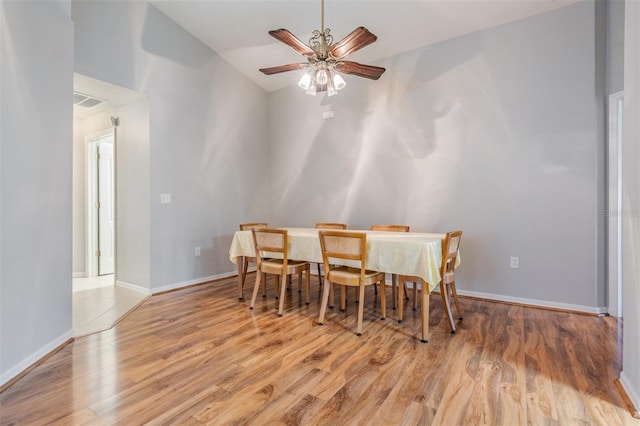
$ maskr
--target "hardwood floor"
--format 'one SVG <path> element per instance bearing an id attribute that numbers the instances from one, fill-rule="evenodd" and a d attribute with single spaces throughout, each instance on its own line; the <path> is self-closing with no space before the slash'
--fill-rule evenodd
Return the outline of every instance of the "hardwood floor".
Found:
<path id="1" fill-rule="evenodd" d="M 465 315 L 456 335 L 450 334 L 438 297 L 431 297 L 430 343 L 420 344 L 420 313 L 407 308 L 404 322 L 399 325 L 389 303 L 387 320 L 380 320 L 372 288 L 367 291 L 362 338 L 355 335 L 356 303 L 350 300 L 345 311 L 329 310 L 324 326 L 316 326 L 320 295 L 315 277 L 312 283 L 311 302 L 307 307 L 295 281 L 293 290 L 288 293 L 283 317 L 279 319 L 270 278 L 268 299 L 259 298 L 254 311 L 247 309 L 251 288 L 245 288 L 245 301 L 238 302 L 235 277 L 149 298 L 110 330 L 79 338 L 54 355 L 0 395 L 0 424 L 178 424 L 182 425 L 221 424 L 451 425 L 464 424 L 510 425 L 640 425 L 640 420 L 632 419 L 613 382 L 619 375 L 621 359 L 620 325 L 615 318 L 587 316 L 460 298 Z"/>

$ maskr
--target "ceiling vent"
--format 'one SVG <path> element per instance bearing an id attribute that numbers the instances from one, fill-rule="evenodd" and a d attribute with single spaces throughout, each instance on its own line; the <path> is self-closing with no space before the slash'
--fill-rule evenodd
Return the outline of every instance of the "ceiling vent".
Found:
<path id="1" fill-rule="evenodd" d="M 81 106 L 85 108 L 92 108 L 104 102 L 103 100 L 95 97 L 83 94 L 78 92 L 74 92 L 73 97 L 73 101 L 74 105 Z"/>

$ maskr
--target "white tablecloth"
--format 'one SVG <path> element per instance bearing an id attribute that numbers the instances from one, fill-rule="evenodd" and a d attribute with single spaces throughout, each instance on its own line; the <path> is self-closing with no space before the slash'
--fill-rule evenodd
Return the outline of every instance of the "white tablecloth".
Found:
<path id="1" fill-rule="evenodd" d="M 375 271 L 420 277 L 429 284 L 430 291 L 437 286 L 440 281 L 440 267 L 442 259 L 442 244 L 445 234 L 406 232 L 356 231 L 367 233 L 367 249 L 366 268 Z M 283 228 L 288 230 L 288 255 L 289 259 L 322 263 L 322 257 L 318 235 L 318 230 L 314 228 Z M 238 257 L 244 256 L 255 257 L 252 235 L 250 231 L 236 231 L 229 252 L 230 260 L 236 264 Z M 460 262 L 459 255 L 456 263 Z"/>

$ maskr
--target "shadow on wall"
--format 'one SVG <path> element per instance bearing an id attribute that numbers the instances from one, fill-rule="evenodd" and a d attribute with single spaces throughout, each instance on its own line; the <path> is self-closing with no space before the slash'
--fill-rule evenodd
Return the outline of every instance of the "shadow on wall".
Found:
<path id="1" fill-rule="evenodd" d="M 446 77 L 453 69 L 477 56 L 484 46 L 482 34 L 475 33 L 417 50 L 414 54 L 394 56 L 387 66 L 393 73 L 387 84 L 388 101 L 384 105 L 384 115 L 388 117 L 389 125 L 393 133 L 394 148 L 399 155 L 407 159 L 425 158 L 433 153 L 439 140 L 437 132 L 437 121 L 451 113 L 455 106 L 456 99 L 447 88 Z M 444 84 L 435 82 L 441 78 L 445 80 Z"/>
<path id="2" fill-rule="evenodd" d="M 449 188 L 456 177 L 455 171 L 464 137 L 464 122 L 451 128 L 456 116 L 450 117 L 459 101 L 455 92 L 448 90 L 451 83 L 434 82 L 441 78 L 454 80 L 446 75 L 462 63 L 473 58 L 482 50 L 484 43 L 481 34 L 476 34 L 459 42 L 451 41 L 391 58 L 382 64 L 388 71 L 377 81 L 348 76 L 348 87 L 336 97 L 320 99 L 320 106 L 301 96 L 297 90 L 288 91 L 284 99 L 293 105 L 283 107 L 288 118 L 285 130 L 281 130 L 285 144 L 301 143 L 300 137 L 308 140 L 305 156 L 294 154 L 301 166 L 287 166 L 286 176 L 274 199 L 274 208 L 282 217 L 282 223 L 302 226 L 301 217 L 308 221 L 336 220 L 366 228 L 373 222 L 421 223 L 427 228 L 440 216 L 441 205 L 451 197 Z M 330 120 L 320 120 L 321 110 L 333 109 L 336 115 Z M 436 180 L 449 182 L 439 185 L 429 185 Z M 420 215 L 419 222 L 415 222 L 412 214 Z M 451 43 L 462 45 L 451 48 Z M 291 147 L 294 152 L 301 148 Z"/>

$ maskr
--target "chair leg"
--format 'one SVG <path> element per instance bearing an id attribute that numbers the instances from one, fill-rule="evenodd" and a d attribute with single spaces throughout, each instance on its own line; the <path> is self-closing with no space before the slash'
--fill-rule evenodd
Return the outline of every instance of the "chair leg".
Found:
<path id="1" fill-rule="evenodd" d="M 254 287 L 250 305 L 250 309 L 254 309 L 255 301 L 259 290 L 260 284 L 261 279 L 263 274 L 259 271 L 256 271 L 256 279 Z"/>
<path id="2" fill-rule="evenodd" d="M 362 328 L 363 316 L 364 306 L 365 286 L 361 284 L 360 283 L 359 289 L 360 301 L 358 309 L 357 332 L 357 336 L 362 336 Z"/>
<path id="3" fill-rule="evenodd" d="M 391 276 L 392 280 L 392 294 L 393 304 L 392 308 L 395 310 L 397 307 L 397 280 L 398 278 L 396 274 L 392 274 Z"/>
<path id="4" fill-rule="evenodd" d="M 331 285 L 330 281 L 326 280 L 324 282 L 324 288 L 322 296 L 321 306 L 319 316 L 318 323 L 319 325 L 323 325 L 324 320 L 328 303 Z"/>
<path id="5" fill-rule="evenodd" d="M 460 321 L 464 320 L 463 319 L 463 314 L 460 305 L 458 297 L 456 288 L 455 281 L 454 281 L 450 283 L 450 287 L 452 291 L 453 298 L 455 303 L 459 318 Z"/>
<path id="6" fill-rule="evenodd" d="M 333 309 L 334 307 L 334 287 L 333 283 L 330 283 L 329 290 L 329 308 Z M 325 278 L 325 283 L 328 282 Z"/>
<path id="7" fill-rule="evenodd" d="M 263 285 L 264 289 L 263 298 L 266 298 L 267 296 L 267 275 L 266 273 L 262 273 L 263 277 Z M 260 273 L 258 270 L 257 273 Z"/>
<path id="8" fill-rule="evenodd" d="M 447 317 L 450 323 L 451 329 L 451 334 L 455 334 L 456 330 L 455 323 L 451 311 L 448 294 L 448 289 L 445 283 L 441 281 L 440 284 L 440 292 L 444 310 Z"/>
<path id="9" fill-rule="evenodd" d="M 249 262 L 247 257 L 243 257 L 242 279 L 242 287 L 244 287 L 245 280 L 247 272 Z"/>
<path id="10" fill-rule="evenodd" d="M 398 321 L 400 324 L 403 320 L 404 302 L 404 297 L 400 296 L 400 291 L 398 294 L 398 310 L 397 308 L 398 316 Z M 404 280 L 399 280 L 399 289 L 401 289 L 406 295 L 406 284 Z"/>
<path id="11" fill-rule="evenodd" d="M 413 282 L 413 309 L 414 311 L 417 310 L 417 305 L 418 301 L 417 296 L 418 282 Z M 422 284 L 420 284 L 421 286 L 422 288 Z"/>
<path id="12" fill-rule="evenodd" d="M 321 272 L 320 265 L 319 263 L 315 264 L 317 265 L 318 277 L 319 283 L 322 287 L 323 282 Z"/>
<path id="13" fill-rule="evenodd" d="M 386 316 L 386 284 L 383 278 L 383 281 L 379 284 L 381 284 L 380 300 L 381 306 L 381 311 L 382 317 L 381 315 L 381 320 L 385 320 Z"/>
<path id="14" fill-rule="evenodd" d="M 405 284 L 404 291 L 404 296 L 406 300 L 409 300 L 409 297 L 407 291 L 406 286 Z"/>
<path id="15" fill-rule="evenodd" d="M 310 267 L 305 270 L 305 277 L 306 277 L 305 281 L 305 285 L 306 305 L 309 305 L 310 301 L 310 294 L 309 296 L 310 290 Z"/>
<path id="16" fill-rule="evenodd" d="M 284 272 L 281 276 L 282 276 L 282 280 L 280 292 L 280 296 L 279 307 L 278 316 L 281 317 L 283 316 L 284 303 L 285 295 L 286 297 L 287 280 L 290 275 L 286 274 L 285 276 Z"/>
<path id="17" fill-rule="evenodd" d="M 340 287 L 340 309 L 343 313 L 346 309 L 346 289 L 347 287 L 343 285 L 343 286 Z"/>
<path id="18" fill-rule="evenodd" d="M 424 285 L 421 292 L 422 294 L 422 307 L 421 311 L 422 327 L 422 336 L 421 343 L 427 343 L 428 341 L 427 339 L 429 331 L 429 290 L 428 285 Z M 415 286 L 418 283 L 414 283 Z"/>
<path id="19" fill-rule="evenodd" d="M 274 286 L 275 290 L 275 299 L 278 300 L 280 291 L 279 292 L 280 286 L 280 280 L 281 276 L 279 275 L 275 275 L 275 282 Z"/>
<path id="20" fill-rule="evenodd" d="M 302 292 L 302 284 L 303 286 L 302 279 L 302 270 L 301 270 L 298 275 L 298 279 L 299 289 L 298 291 L 299 293 Z"/>

